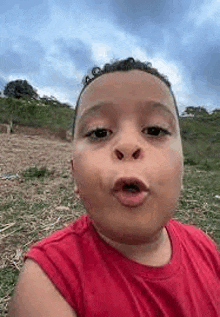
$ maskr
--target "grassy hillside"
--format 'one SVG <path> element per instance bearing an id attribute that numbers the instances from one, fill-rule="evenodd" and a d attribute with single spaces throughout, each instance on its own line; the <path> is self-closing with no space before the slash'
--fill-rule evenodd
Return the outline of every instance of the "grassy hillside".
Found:
<path id="1" fill-rule="evenodd" d="M 36 126 L 40 126 L 49 128 L 54 131 L 71 129 L 72 122 L 74 114 L 74 110 L 65 104 L 53 102 L 52 100 L 50 101 L 43 99 L 37 100 L 25 97 L 27 98 L 14 99 L 16 98 L 0 98 L 0 123 L 6 122 L 12 119 L 14 123 L 19 125 Z"/>
<path id="2" fill-rule="evenodd" d="M 201 169 L 206 170 L 220 170 L 220 113 L 217 112 L 211 115 L 180 118 L 181 136 L 182 134 L 184 156 L 186 165 L 197 166 Z M 56 101 L 43 98 L 37 100 L 26 97 L 18 99 L 12 98 L 0 98 L 0 123 L 12 120 L 16 123 L 14 124 L 31 126 L 46 127 L 54 131 L 67 130 L 71 128 L 74 114 L 74 110 L 67 105 Z"/>
<path id="3" fill-rule="evenodd" d="M 201 169 L 206 170 L 220 170 L 220 114 L 214 114 L 204 117 L 184 118 L 180 118 L 180 125 L 181 133 L 183 144 L 183 149 L 185 160 L 184 160 L 186 165 L 194 165 Z"/>
<path id="4" fill-rule="evenodd" d="M 8 180 L 0 179 L 0 268 L 0 316 L 6 317 L 8 304 L 23 263 L 23 255 L 32 245 L 54 231 L 63 227 L 85 212 L 81 203 L 73 194 L 74 183 L 70 174 L 70 160 L 72 153 L 72 144 L 58 140 L 51 140 L 43 138 L 12 134 L 9 138 L 7 134 L 1 134 L 1 158 L 3 163 L 0 170 L 2 174 L 10 172 L 19 176 L 14 180 Z M 196 225 L 210 235 L 220 245 L 220 200 L 216 196 L 220 195 L 220 115 L 216 114 L 205 117 L 180 118 L 180 123 L 185 161 L 185 172 L 183 182 L 183 188 L 178 208 L 175 217 L 185 223 Z M 43 103 L 43 101 L 30 100 L 0 99 L 0 123 L 12 119 L 18 124 L 47 127 L 56 131 L 69 129 L 72 123 L 74 110 L 64 105 L 53 104 L 53 102 Z"/>

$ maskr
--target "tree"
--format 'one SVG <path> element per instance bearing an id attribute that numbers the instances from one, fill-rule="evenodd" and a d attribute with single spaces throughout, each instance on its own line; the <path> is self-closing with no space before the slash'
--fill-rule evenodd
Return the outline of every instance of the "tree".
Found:
<path id="1" fill-rule="evenodd" d="M 212 113 L 213 114 L 220 114 L 220 108 L 217 108 L 213 110 Z"/>
<path id="2" fill-rule="evenodd" d="M 199 116 L 204 116 L 209 115 L 209 114 L 205 107 L 197 107 L 190 106 L 186 107 L 186 108 L 182 114 L 184 117 L 184 115 Z"/>
<path id="3" fill-rule="evenodd" d="M 35 89 L 25 80 L 17 80 L 7 83 L 4 89 L 4 95 L 8 97 L 11 97 L 19 99 L 20 98 L 24 95 L 27 95 L 33 98 L 37 98 L 38 96 L 36 89 Z"/>
<path id="4" fill-rule="evenodd" d="M 71 106 L 70 105 L 66 103 L 62 103 L 53 96 L 49 96 L 51 97 L 45 95 L 41 98 L 39 99 L 46 105 L 53 106 L 62 107 L 71 108 Z"/>
<path id="5" fill-rule="evenodd" d="M 211 116 L 215 121 L 216 119 L 219 120 L 220 118 L 220 108 L 217 108 L 213 110 L 211 114 Z"/>

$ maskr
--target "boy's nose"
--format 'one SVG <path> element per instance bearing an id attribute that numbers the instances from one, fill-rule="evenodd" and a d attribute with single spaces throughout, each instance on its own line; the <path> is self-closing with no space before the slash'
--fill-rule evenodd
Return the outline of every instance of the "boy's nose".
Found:
<path id="1" fill-rule="evenodd" d="M 131 160 L 141 158 L 142 152 L 140 147 L 136 146 L 134 148 L 134 145 L 127 143 L 128 144 L 123 144 L 123 147 L 122 145 L 114 149 L 114 155 L 117 159 L 122 160 Z"/>

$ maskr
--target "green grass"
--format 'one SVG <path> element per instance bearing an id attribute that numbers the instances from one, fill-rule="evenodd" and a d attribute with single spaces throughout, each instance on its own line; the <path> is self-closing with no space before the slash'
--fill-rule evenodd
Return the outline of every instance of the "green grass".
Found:
<path id="1" fill-rule="evenodd" d="M 47 177 L 38 178 L 31 168 L 25 171 L 27 172 L 31 171 L 31 178 L 28 172 L 28 177 L 19 179 L 20 183 L 20 190 L 5 194 L 0 207 L 1 220 L 0 229 L 0 251 L 1 255 L 0 264 L 0 316 L 6 316 L 8 302 L 12 294 L 21 268 L 23 264 L 23 255 L 30 247 L 33 244 L 54 231 L 63 227 L 80 215 L 84 212 L 82 205 L 75 198 L 73 194 L 73 187 L 74 185 L 70 176 L 67 177 L 68 169 L 63 174 L 54 176 L 53 173 L 48 173 Z M 40 171 L 40 167 L 33 170 Z M 53 186 L 55 181 L 57 181 L 57 185 Z"/>
<path id="2" fill-rule="evenodd" d="M 1 233 L 5 236 L 1 241 L 0 248 L 2 256 L 0 270 L 0 316 L 6 316 L 7 307 L 7 303 L 14 290 L 14 286 L 17 280 L 20 268 L 22 267 L 22 256 L 32 244 L 67 224 L 84 212 L 83 206 L 75 198 L 73 194 L 73 183 L 66 169 L 62 174 L 55 177 L 52 173 L 40 180 L 32 177 L 21 183 L 21 191 L 8 193 L 0 207 L 0 212 L 2 216 L 2 221 L 0 226 L 0 230 L 5 228 L 9 224 L 15 224 Z M 209 234 L 220 245 L 220 220 L 219 216 L 220 200 L 214 197 L 220 193 L 220 186 L 219 181 L 220 175 L 220 171 L 207 171 L 199 170 L 193 166 L 185 166 L 184 187 L 176 217 L 184 223 L 193 224 L 199 227 Z M 59 179 L 56 187 L 51 189 L 50 184 Z M 32 195 L 27 196 L 31 189 Z M 62 206 L 62 208 L 57 210 L 57 206 Z"/>
<path id="3" fill-rule="evenodd" d="M 3 306 L 4 302 L 3 300 L 5 299 L 6 301 L 10 297 L 14 289 L 14 286 L 18 278 L 19 272 L 20 271 L 16 268 L 11 266 L 10 266 L 3 268 L 0 272 L 1 279 L 0 288 L 0 310 L 1 316 L 5 316 L 4 315 L 5 312 L 1 310 L 1 306 Z"/>
<path id="4" fill-rule="evenodd" d="M 37 178 L 39 179 L 39 178 L 43 179 L 42 178 L 50 176 L 53 172 L 48 170 L 46 167 L 37 168 L 39 167 L 36 166 L 32 166 L 34 167 L 30 167 L 21 173 L 22 177 L 26 180 Z"/>
<path id="5" fill-rule="evenodd" d="M 180 203 L 177 212 L 177 216 L 181 221 L 185 223 L 194 224 L 201 228 L 213 238 L 220 247 L 220 200 L 214 196 L 219 195 L 220 191 L 220 171 L 209 171 L 199 170 L 198 168 L 186 166 L 185 169 L 184 184 L 184 188 L 183 193 L 180 199 Z"/>
<path id="6" fill-rule="evenodd" d="M 8 302 L 12 294 L 21 268 L 23 264 L 22 257 L 32 244 L 48 235 L 52 232 L 61 228 L 85 212 L 83 207 L 73 195 L 73 183 L 67 167 L 62 173 L 57 174 L 45 167 L 30 166 L 21 174 L 19 190 L 12 190 L 0 195 L 0 255 L 0 316 L 6 316 Z M 180 122 L 185 162 L 184 189 L 180 198 L 180 203 L 175 216 L 184 223 L 193 224 L 205 231 L 220 245 L 220 200 L 214 197 L 220 194 L 220 117 L 217 115 L 206 118 L 180 118 Z M 0 123 L 14 115 L 19 124 L 46 126 L 54 130 L 70 129 L 74 110 L 67 108 L 46 106 L 42 107 L 37 106 L 36 101 L 30 104 L 25 101 L 13 100 L 11 106 L 12 112 L 5 106 L 4 101 L 0 99 Z"/>
<path id="7" fill-rule="evenodd" d="M 180 118 L 180 126 L 183 145 L 183 149 L 185 160 L 186 165 L 196 166 L 202 170 L 220 170 L 220 114 L 210 115 L 205 117 L 185 118 Z"/>
<path id="8" fill-rule="evenodd" d="M 41 101 L 25 98 L 18 99 L 12 98 L 0 98 L 0 123 L 13 119 L 14 123 L 20 125 L 33 126 L 42 127 L 46 127 L 54 131 L 67 130 L 71 128 L 74 114 L 74 109 L 63 106 L 62 105 L 54 107 L 49 104 L 45 104 Z"/>

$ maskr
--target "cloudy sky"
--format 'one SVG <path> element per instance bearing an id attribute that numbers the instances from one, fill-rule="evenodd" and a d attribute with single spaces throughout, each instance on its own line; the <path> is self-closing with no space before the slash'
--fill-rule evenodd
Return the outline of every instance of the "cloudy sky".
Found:
<path id="1" fill-rule="evenodd" d="M 0 19 L 0 91 L 7 82 L 16 79 L 26 79 L 37 91 L 40 96 L 46 95 L 55 97 L 62 102 L 67 102 L 74 106 L 78 94 L 81 88 L 81 80 L 88 70 L 94 66 L 100 66 L 113 59 L 119 59 L 132 56 L 143 61 L 149 61 L 162 73 L 167 75 L 172 84 L 178 103 L 179 108 L 182 112 L 186 106 L 205 106 L 210 111 L 215 108 L 219 108 L 220 92 L 220 0 L 105 0 L 9 0 L 1 2 Z"/>

